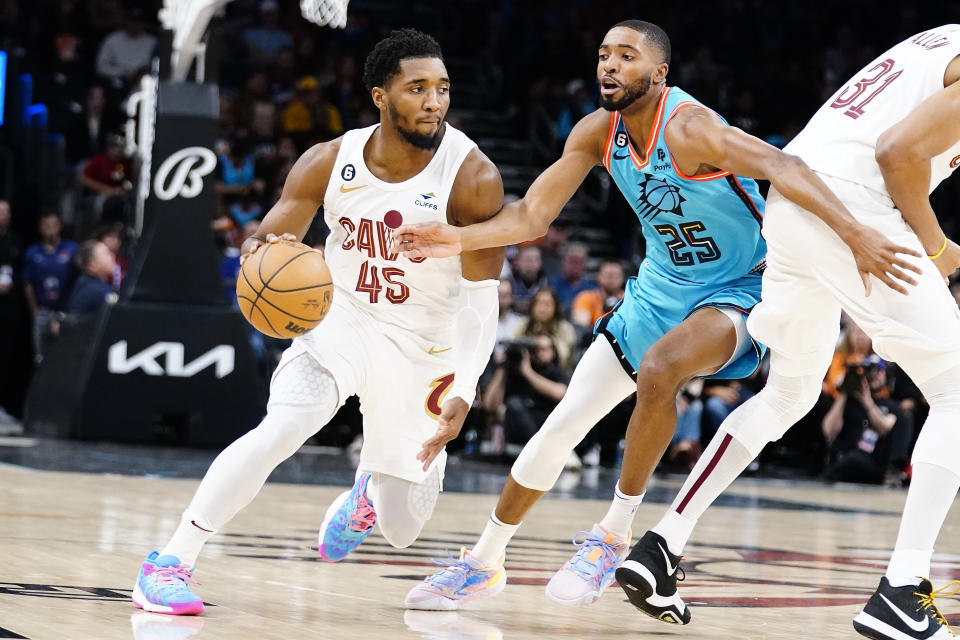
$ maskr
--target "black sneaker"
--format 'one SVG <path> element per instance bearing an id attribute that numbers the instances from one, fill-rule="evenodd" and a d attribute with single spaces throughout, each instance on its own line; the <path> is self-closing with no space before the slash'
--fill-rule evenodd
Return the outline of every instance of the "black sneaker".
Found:
<path id="1" fill-rule="evenodd" d="M 683 570 L 678 565 L 682 558 L 671 553 L 664 538 L 649 530 L 636 544 L 626 559 L 615 572 L 616 580 L 632 604 L 643 613 L 668 623 L 688 625 L 692 616 L 677 592 L 678 570 L 681 582 L 684 578 Z"/>
<path id="2" fill-rule="evenodd" d="M 957 637 L 949 627 L 934 603 L 935 594 L 930 581 L 925 579 L 915 586 L 892 587 L 884 576 L 877 589 L 862 610 L 853 621 L 853 625 L 858 633 L 874 640 L 937 640 Z"/>

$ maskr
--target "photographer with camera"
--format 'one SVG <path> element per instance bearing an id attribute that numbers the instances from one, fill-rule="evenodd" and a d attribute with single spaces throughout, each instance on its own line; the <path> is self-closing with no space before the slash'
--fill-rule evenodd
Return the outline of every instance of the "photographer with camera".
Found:
<path id="1" fill-rule="evenodd" d="M 893 484 L 902 486 L 903 473 L 907 464 L 913 429 L 912 421 L 902 410 L 897 402 L 890 398 L 887 383 L 887 363 L 875 355 L 871 355 L 859 362 L 848 363 L 843 378 L 837 386 L 837 397 L 822 421 L 823 434 L 830 446 L 830 459 L 826 473 L 828 479 L 838 481 Z"/>
<path id="2" fill-rule="evenodd" d="M 569 372 L 557 363 L 557 352 L 552 337 L 545 333 L 539 333 L 529 338 L 518 338 L 506 342 L 502 357 L 495 357 L 495 370 L 483 393 L 482 400 L 486 409 L 495 414 L 503 411 L 503 421 L 506 443 L 523 445 L 534 435 L 564 395 L 571 377 Z"/>

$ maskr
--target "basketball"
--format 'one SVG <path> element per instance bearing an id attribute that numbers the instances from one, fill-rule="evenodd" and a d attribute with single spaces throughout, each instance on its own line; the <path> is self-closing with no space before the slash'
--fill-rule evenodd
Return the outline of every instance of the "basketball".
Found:
<path id="1" fill-rule="evenodd" d="M 319 324 L 330 308 L 333 292 L 333 285 L 330 272 L 321 254 L 302 243 L 282 240 L 274 244 L 265 244 L 247 258 L 238 275 L 236 291 L 239 308 L 246 319 L 261 333 L 276 338 L 291 338 L 302 335 Z"/>

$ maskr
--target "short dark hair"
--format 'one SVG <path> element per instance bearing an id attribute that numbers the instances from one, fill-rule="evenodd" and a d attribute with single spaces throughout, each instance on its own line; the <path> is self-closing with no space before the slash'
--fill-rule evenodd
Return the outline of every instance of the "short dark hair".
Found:
<path id="1" fill-rule="evenodd" d="M 438 58 L 443 61 L 442 51 L 436 40 L 430 36 L 415 29 L 405 28 L 392 31 L 389 36 L 377 43 L 364 62 L 363 81 L 365 86 L 368 91 L 375 87 L 384 87 L 393 76 L 399 73 L 401 60 L 413 58 Z"/>
<path id="2" fill-rule="evenodd" d="M 614 25 L 614 28 L 619 27 L 625 27 L 630 28 L 644 35 L 646 41 L 648 42 L 660 51 L 662 55 L 662 61 L 669 65 L 671 61 L 671 46 L 669 38 L 664 30 L 655 24 L 640 20 L 632 19 L 620 22 Z"/>

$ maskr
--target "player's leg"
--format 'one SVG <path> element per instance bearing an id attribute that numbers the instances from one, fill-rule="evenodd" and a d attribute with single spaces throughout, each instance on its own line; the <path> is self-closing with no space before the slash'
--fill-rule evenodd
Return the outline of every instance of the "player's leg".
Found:
<path id="1" fill-rule="evenodd" d="M 617 489 L 628 495 L 640 495 L 644 493 L 649 479 L 673 437 L 677 420 L 676 397 L 682 387 L 692 378 L 716 373 L 735 357 L 737 350 L 751 349 L 752 345 L 745 328 L 745 319 L 741 313 L 712 307 L 705 307 L 695 311 L 653 344 L 644 355 L 637 372 L 637 399 L 626 433 L 626 445 Z M 621 526 L 614 530 L 621 533 L 626 530 Z"/>
<path id="2" fill-rule="evenodd" d="M 879 640 L 907 637 L 924 639 L 953 637 L 933 603 L 936 593 L 929 578 L 931 557 L 942 525 L 960 487 L 960 317 L 956 303 L 932 262 L 923 259 L 918 283 L 906 297 L 887 290 L 876 291 L 869 298 L 859 299 L 851 293 L 848 310 L 853 319 L 873 338 L 875 350 L 884 358 L 897 362 L 922 392 L 930 407 L 912 454 L 911 482 L 894 551 L 885 575 L 876 590 L 854 622 L 855 628 L 863 635 Z M 893 237 L 899 244 L 907 244 L 911 238 Z"/>
<path id="3" fill-rule="evenodd" d="M 700 516 L 722 491 L 746 468 L 768 442 L 777 439 L 812 408 L 819 396 L 822 379 L 831 359 L 839 328 L 840 308 L 838 302 L 807 269 L 804 251 L 794 252 L 793 245 L 780 246 L 774 233 L 763 278 L 762 300 L 753 310 L 747 324 L 752 337 L 770 347 L 771 368 L 765 388 L 737 408 L 727 417 L 689 475 L 673 504 L 658 524 L 641 538 L 617 573 L 616 578 L 630 600 L 641 612 L 667 622 L 687 624 L 691 615 L 676 591 L 677 571 L 682 551 Z M 779 219 L 791 229 L 794 242 L 802 238 L 803 225 L 787 217 L 791 211 L 768 200 L 767 220 Z"/>
<path id="4" fill-rule="evenodd" d="M 342 403 L 342 394 L 333 375 L 302 347 L 296 344 L 285 353 L 273 377 L 267 413 L 259 425 L 231 444 L 218 455 L 205 475 L 172 538 L 160 552 L 153 551 L 143 563 L 133 594 L 134 603 L 149 611 L 176 614 L 202 612 L 203 604 L 187 587 L 198 555 L 207 540 L 255 497 L 274 468 L 291 455 L 311 436 L 330 420 Z"/>
<path id="5" fill-rule="evenodd" d="M 930 410 L 914 448 L 911 479 L 896 545 L 886 572 L 874 593 L 854 620 L 853 625 L 859 633 L 875 640 L 895 640 L 901 638 L 938 639 L 954 637 L 933 601 L 937 595 L 929 578 L 932 553 L 943 523 L 960 487 L 960 353 L 955 367 L 916 383 L 930 404 Z M 899 362 L 912 379 L 916 375 L 908 364 Z"/>
<path id="6" fill-rule="evenodd" d="M 431 577 L 408 593 L 406 604 L 407 608 L 428 609 L 456 609 L 463 601 L 499 592 L 506 577 L 502 570 L 504 552 L 509 541 L 536 500 L 552 487 L 561 473 L 570 452 L 596 422 L 635 390 L 634 384 L 605 336 L 599 336 L 583 355 L 574 372 L 566 394 L 534 437 L 527 443 L 514 465 L 498 502 L 478 542 L 470 552 L 463 554 L 460 562 Z M 586 543 L 589 549 L 603 544 L 603 536 L 596 540 L 594 536 Z"/>

